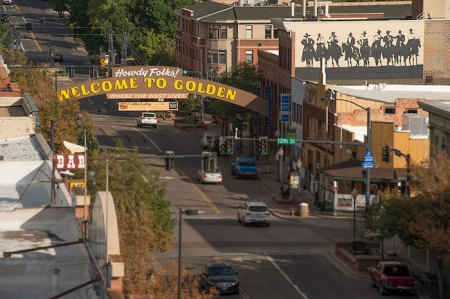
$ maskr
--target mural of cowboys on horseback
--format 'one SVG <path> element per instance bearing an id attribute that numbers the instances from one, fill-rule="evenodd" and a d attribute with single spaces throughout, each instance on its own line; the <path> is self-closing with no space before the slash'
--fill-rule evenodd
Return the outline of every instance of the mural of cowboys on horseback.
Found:
<path id="1" fill-rule="evenodd" d="M 376 66 L 380 65 L 381 66 L 382 64 L 381 59 L 382 49 L 381 42 L 383 38 L 381 35 L 381 30 L 378 30 L 376 35 L 374 35 L 373 40 L 371 47 L 371 56 L 374 58 Z"/>
<path id="2" fill-rule="evenodd" d="M 327 53 L 327 49 L 325 45 L 325 40 L 321 34 L 322 33 L 318 33 L 318 36 L 316 40 L 316 43 L 315 60 L 320 62 L 321 58 L 325 58 L 325 62 L 326 61 L 328 60 Z"/>
<path id="3" fill-rule="evenodd" d="M 361 35 L 357 42 L 360 48 L 360 54 L 363 61 L 364 66 L 369 66 L 370 50 L 369 43 L 366 30 Z"/>
<path id="4" fill-rule="evenodd" d="M 387 29 L 386 34 L 383 38 L 383 43 L 384 43 L 382 51 L 382 55 L 384 59 L 386 59 L 387 66 L 389 66 L 391 63 L 393 66 L 393 54 L 394 56 L 393 49 L 393 43 L 394 37 L 389 33 L 392 31 L 388 30 Z"/>
<path id="5" fill-rule="evenodd" d="M 310 38 L 311 34 L 305 33 L 304 38 L 301 42 L 302 46 L 303 44 L 302 62 L 306 62 L 306 66 L 309 67 L 313 67 L 313 63 L 315 55 L 314 44 L 315 44 L 314 39 Z"/>
<path id="6" fill-rule="evenodd" d="M 402 32 L 402 30 L 398 30 L 398 35 L 393 38 L 396 40 L 394 48 L 394 65 L 396 65 L 401 66 L 402 62 L 402 56 L 403 58 L 403 63 L 406 67 L 406 59 L 409 55 L 409 51 L 408 48 L 405 43 L 405 36 Z"/>
<path id="7" fill-rule="evenodd" d="M 359 50 L 355 45 L 355 39 L 351 31 L 348 35 L 346 43 L 342 43 L 342 48 L 345 55 L 345 60 L 347 61 L 347 65 L 348 67 L 352 67 L 353 66 L 352 61 L 352 59 L 355 60 L 356 66 L 359 66 L 360 54 Z"/>
<path id="8" fill-rule="evenodd" d="M 419 52 L 419 48 L 421 48 L 421 46 L 420 39 L 417 38 L 414 33 L 412 28 L 410 29 L 409 30 L 407 46 L 409 50 L 409 64 L 412 65 L 417 65 L 418 63 L 417 58 L 418 60 Z"/>
<path id="9" fill-rule="evenodd" d="M 327 42 L 328 44 L 328 54 L 327 56 L 331 58 L 333 67 L 335 66 L 339 67 L 339 60 L 342 55 L 342 50 L 340 46 L 339 45 L 339 41 L 335 33 L 336 32 L 331 32 L 331 34 Z"/>

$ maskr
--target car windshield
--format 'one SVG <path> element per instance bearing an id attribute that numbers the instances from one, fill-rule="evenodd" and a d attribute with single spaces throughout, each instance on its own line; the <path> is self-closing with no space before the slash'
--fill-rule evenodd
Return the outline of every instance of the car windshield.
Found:
<path id="1" fill-rule="evenodd" d="M 229 276 L 234 275 L 232 268 L 228 267 L 212 267 L 214 268 L 210 268 L 209 273 L 210 276 Z"/>
<path id="2" fill-rule="evenodd" d="M 263 206 L 250 206 L 249 209 L 249 211 L 256 212 L 265 212 L 267 211 L 267 207 Z"/>
<path id="3" fill-rule="evenodd" d="M 155 117 L 155 114 L 151 114 L 153 113 L 149 114 L 144 114 L 143 116 L 147 118 L 151 118 Z"/>
<path id="4" fill-rule="evenodd" d="M 384 270 L 384 274 L 388 276 L 410 276 L 409 272 L 408 267 L 401 265 L 388 265 L 390 266 L 385 266 Z"/>
<path id="5" fill-rule="evenodd" d="M 238 164 L 241 166 L 255 166 L 255 162 L 251 161 L 240 161 Z"/>

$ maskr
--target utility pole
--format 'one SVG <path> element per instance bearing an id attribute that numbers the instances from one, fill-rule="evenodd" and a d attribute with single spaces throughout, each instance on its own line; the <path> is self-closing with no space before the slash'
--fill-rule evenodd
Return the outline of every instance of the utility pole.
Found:
<path id="1" fill-rule="evenodd" d="M 178 299 L 181 299 L 182 287 L 182 240 L 182 212 L 183 212 L 181 208 L 179 208 L 179 226 L 178 253 Z"/>
<path id="2" fill-rule="evenodd" d="M 122 66 L 123 64 L 127 65 L 127 37 L 126 32 L 123 32 L 122 37 Z"/>
<path id="3" fill-rule="evenodd" d="M 371 152 L 371 133 L 370 122 L 371 124 L 370 115 L 370 107 L 369 107 L 365 110 L 367 110 L 367 151 L 370 152 Z M 366 192 L 366 204 L 365 206 L 367 212 L 367 210 L 369 205 L 370 195 L 371 177 L 370 179 L 370 168 L 367 168 L 367 173 Z"/>
<path id="4" fill-rule="evenodd" d="M 111 69 L 113 56 L 114 52 L 113 45 L 113 30 L 111 24 L 109 27 L 109 49 L 108 54 L 109 52 L 108 67 L 108 76 L 111 72 Z"/>

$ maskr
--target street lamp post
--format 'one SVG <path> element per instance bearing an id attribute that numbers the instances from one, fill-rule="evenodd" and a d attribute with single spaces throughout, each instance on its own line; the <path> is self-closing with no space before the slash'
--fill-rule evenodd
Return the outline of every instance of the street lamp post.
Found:
<path id="1" fill-rule="evenodd" d="M 358 194 L 358 190 L 357 192 L 356 188 L 353 188 L 353 191 L 351 193 L 353 200 L 353 240 L 357 239 L 356 238 L 356 198 Z"/>
<path id="2" fill-rule="evenodd" d="M 364 107 L 352 101 L 344 99 L 334 99 L 325 97 L 321 100 L 326 102 L 331 101 L 342 101 L 351 103 L 366 111 L 367 113 L 367 141 L 365 144 L 368 152 L 372 151 L 371 150 L 371 138 L 370 121 L 371 123 L 370 116 L 370 111 L 371 111 L 370 107 Z M 370 168 L 367 168 L 367 172 L 366 191 L 365 195 L 366 199 L 366 210 L 369 204 L 370 194 L 371 175 L 370 177 Z"/>
<path id="3" fill-rule="evenodd" d="M 280 181 L 279 172 L 280 174 L 280 162 L 279 164 L 280 158 L 278 154 L 277 169 L 277 181 Z M 275 133 L 276 140 L 277 139 L 278 139 L 279 136 L 280 138 L 280 132 L 278 128 Z M 276 153 L 278 153 L 278 141 L 276 144 Z"/>
<path id="4" fill-rule="evenodd" d="M 178 243 L 179 241 L 178 248 L 178 299 L 181 299 L 182 287 L 182 240 L 182 212 L 183 212 L 182 208 L 179 208 L 179 238 Z"/>
<path id="5" fill-rule="evenodd" d="M 284 154 L 284 151 L 282 147 L 280 147 L 278 151 L 279 157 L 279 181 L 282 182 L 282 158 Z"/>

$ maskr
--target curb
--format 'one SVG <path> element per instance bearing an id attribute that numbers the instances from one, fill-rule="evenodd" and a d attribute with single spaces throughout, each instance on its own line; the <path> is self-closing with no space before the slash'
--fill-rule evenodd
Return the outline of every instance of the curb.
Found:
<path id="1" fill-rule="evenodd" d="M 351 278 L 361 280 L 365 280 L 369 278 L 369 276 L 358 272 L 352 269 L 347 265 L 344 263 L 335 255 L 333 246 L 332 248 L 331 246 L 327 251 L 322 253 L 322 256 L 342 273 L 347 276 Z"/>

